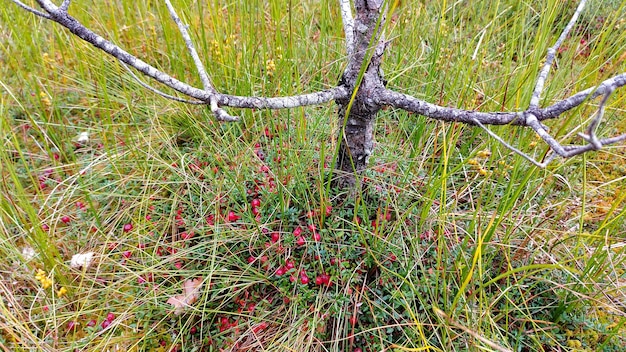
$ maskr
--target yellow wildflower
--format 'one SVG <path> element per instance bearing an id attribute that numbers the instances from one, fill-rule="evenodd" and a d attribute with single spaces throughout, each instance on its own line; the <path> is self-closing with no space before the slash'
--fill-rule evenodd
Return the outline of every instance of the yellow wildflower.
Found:
<path id="1" fill-rule="evenodd" d="M 42 102 L 46 107 L 50 107 L 52 104 L 49 98 L 45 92 L 40 92 L 40 97 Z"/>
<path id="2" fill-rule="evenodd" d="M 274 70 L 275 72 L 276 66 L 274 60 L 270 59 L 266 60 L 266 66 L 265 64 L 266 71 L 269 76 L 273 76 Z"/>
<path id="3" fill-rule="evenodd" d="M 35 277 L 41 284 L 44 289 L 46 289 L 52 286 L 53 282 L 50 278 L 48 278 L 45 271 L 40 269 L 39 269 L 36 274 Z"/>
<path id="4" fill-rule="evenodd" d="M 477 153 L 477 156 L 481 158 L 486 158 L 490 156 L 491 156 L 491 151 L 487 150 L 482 150 Z"/>

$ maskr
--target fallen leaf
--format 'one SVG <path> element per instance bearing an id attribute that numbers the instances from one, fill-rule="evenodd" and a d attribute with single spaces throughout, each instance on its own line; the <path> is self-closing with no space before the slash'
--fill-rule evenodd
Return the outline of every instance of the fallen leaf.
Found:
<path id="1" fill-rule="evenodd" d="M 172 305 L 174 309 L 174 314 L 177 315 L 181 314 L 186 309 L 198 300 L 202 283 L 202 278 L 189 279 L 183 282 L 183 294 L 173 296 L 168 299 L 166 303 Z"/>

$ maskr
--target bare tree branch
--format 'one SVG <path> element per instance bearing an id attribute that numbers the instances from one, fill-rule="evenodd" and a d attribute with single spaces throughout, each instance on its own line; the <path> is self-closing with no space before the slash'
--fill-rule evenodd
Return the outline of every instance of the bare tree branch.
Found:
<path id="1" fill-rule="evenodd" d="M 203 64 L 196 50 L 189 34 L 187 30 L 187 26 L 183 24 L 169 0 L 165 0 L 166 5 L 171 16 L 174 21 L 177 25 L 182 36 L 184 40 L 188 50 L 193 59 L 195 65 L 198 71 L 198 73 L 203 84 L 204 90 L 211 92 L 216 92 L 210 81 L 209 77 Z"/>
<path id="2" fill-rule="evenodd" d="M 626 85 L 626 73 L 622 73 L 604 81 L 596 87 L 592 87 L 575 94 L 548 107 L 537 111 L 537 118 L 541 121 L 548 119 L 557 118 L 565 112 L 573 108 L 578 106 L 589 99 L 593 99 L 601 95 L 605 95 L 608 90 L 614 90 Z"/>
<path id="3" fill-rule="evenodd" d="M 177 25 L 196 67 L 205 91 L 212 93 L 209 100 L 210 102 L 210 108 L 218 120 L 230 122 L 236 121 L 239 119 L 230 115 L 218 106 L 215 95 L 217 92 L 211 83 L 205 68 L 196 50 L 189 34 L 187 30 L 187 26 L 183 24 L 180 18 L 169 0 L 165 0 L 165 2 L 171 17 Z"/>
<path id="4" fill-rule="evenodd" d="M 397 92 L 389 89 L 384 89 L 375 94 L 378 104 L 396 107 L 410 112 L 414 112 L 433 119 L 450 122 L 460 122 L 474 125 L 476 119 L 485 125 L 501 125 L 514 124 L 518 125 L 523 124 L 523 112 L 484 112 L 465 110 L 454 108 L 444 107 L 421 100 L 406 94 Z"/>
<path id="5" fill-rule="evenodd" d="M 613 91 L 611 88 L 604 96 L 601 102 L 597 112 L 589 125 L 587 130 L 587 134 L 579 133 L 578 135 L 589 143 L 594 146 L 594 149 L 599 150 L 602 146 L 595 133 L 600 122 L 604 114 L 606 102 Z"/>
<path id="6" fill-rule="evenodd" d="M 581 0 L 575 12 L 554 45 L 550 48 L 548 50 L 545 63 L 537 79 L 536 85 L 531 98 L 529 109 L 537 108 L 539 105 L 540 96 L 544 88 L 545 80 L 546 80 L 558 49 L 567 36 L 569 32 L 576 22 L 585 5 L 587 0 Z"/>
<path id="7" fill-rule="evenodd" d="M 17 5 L 25 10 L 34 14 L 40 17 L 47 18 L 45 19 L 50 19 L 50 16 L 47 14 L 43 12 L 37 10 L 25 4 L 18 0 L 10 0 L 13 2 Z"/>
<path id="8" fill-rule="evenodd" d="M 342 19 L 345 36 L 345 42 L 347 54 L 350 59 L 353 56 L 355 44 L 354 43 L 354 19 L 352 15 L 350 0 L 339 0 Z"/>
<path id="9" fill-rule="evenodd" d="M 338 86 L 330 89 L 313 93 L 294 96 L 273 98 L 261 97 L 246 97 L 221 94 L 217 94 L 217 103 L 223 106 L 242 108 L 277 109 L 293 108 L 302 106 L 323 104 L 332 100 L 347 98 L 349 94 L 348 90 L 342 86 Z"/>
<path id="10" fill-rule="evenodd" d="M 439 120 L 462 122 L 477 125 L 482 128 L 492 137 L 514 152 L 540 167 L 545 167 L 557 155 L 566 158 L 583 153 L 590 150 L 600 150 L 603 146 L 615 143 L 626 139 L 626 135 L 600 140 L 595 133 L 604 113 L 605 107 L 610 95 L 615 89 L 626 85 L 626 72 L 606 80 L 596 87 L 587 89 L 544 109 L 538 109 L 541 93 L 558 49 L 576 22 L 585 5 L 586 0 L 581 0 L 574 14 L 553 46 L 548 50 L 545 64 L 539 74 L 528 109 L 521 113 L 483 113 L 443 107 L 428 103 L 406 95 L 388 90 L 384 90 L 380 95 L 380 103 L 397 107 Z M 547 128 L 541 121 L 550 118 L 558 117 L 567 111 L 581 104 L 589 98 L 595 98 L 603 94 L 603 98 L 595 115 L 587 129 L 586 135 L 579 132 L 579 136 L 590 144 L 584 145 L 572 145 L 564 146 L 548 133 Z M 484 126 L 487 125 L 502 125 L 511 124 L 531 127 L 549 146 L 553 152 L 544 162 L 539 162 L 508 143 Z"/>
<path id="11" fill-rule="evenodd" d="M 291 96 L 270 98 L 264 97 L 257 97 L 237 96 L 211 92 L 196 88 L 173 77 L 159 70 L 97 34 L 87 28 L 74 18 L 48 0 L 37 0 L 38 4 L 47 12 L 47 18 L 63 26 L 80 38 L 144 74 L 169 87 L 192 98 L 204 101 L 210 105 L 212 110 L 218 118 L 227 121 L 236 120 L 218 107 L 225 106 L 239 108 L 279 109 L 321 104 L 339 98 L 345 98 L 349 92 L 342 86 L 314 93 Z M 210 101 L 213 96 L 216 101 Z"/>

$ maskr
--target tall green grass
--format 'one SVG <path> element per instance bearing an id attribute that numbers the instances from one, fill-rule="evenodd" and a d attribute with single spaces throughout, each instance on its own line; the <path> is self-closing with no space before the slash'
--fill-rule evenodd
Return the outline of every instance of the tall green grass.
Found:
<path id="1" fill-rule="evenodd" d="M 0 346 L 7 350 L 213 350 L 226 349 L 346 351 L 361 350 L 435 351 L 468 350 L 624 350 L 625 174 L 624 147 L 618 146 L 538 169 L 489 138 L 482 130 L 458 124 L 445 124 L 389 108 L 378 116 L 375 154 L 367 175 L 369 190 L 346 201 L 327 187 L 337 128 L 336 108 L 331 104 L 285 111 L 229 111 L 243 117 L 240 123 L 222 124 L 213 121 L 206 108 L 174 103 L 144 90 L 116 63 L 55 25 L 35 18 L 7 2 L 0 11 L 0 124 L 1 142 L 0 261 Z M 389 20 L 387 36 L 391 41 L 384 63 L 388 86 L 438 104 L 485 111 L 525 109 L 543 58 L 572 13 L 572 2 L 503 0 L 486 2 L 403 2 Z M 336 3 L 280 1 L 195 2 L 173 1 L 191 31 L 217 89 L 233 94 L 274 96 L 314 91 L 336 85 L 345 63 L 340 16 Z M 177 28 L 160 2 L 117 1 L 73 3 L 70 13 L 127 50 L 184 81 L 200 85 Z M 560 54 L 545 88 L 544 105 L 624 71 L 626 46 L 625 1 L 592 1 Z M 576 141 L 575 134 L 594 112 L 594 101 L 549 124 L 551 131 L 564 141 Z M 539 159 L 548 151 L 532 131 L 505 126 L 492 129 L 504 138 Z M 200 276 L 204 281 L 198 301 L 178 316 L 165 301 L 183 292 L 183 282 Z M 601 131 L 608 136 L 624 130 L 624 92 L 617 91 L 611 99 Z M 290 258 L 312 277 L 305 286 L 274 274 Z M 314 242 L 308 229 L 305 249 L 295 244 L 294 227 L 315 224 L 323 240 Z M 73 254 L 95 252 L 94 262 L 90 268 L 70 268 Z M 329 272 L 334 284 L 325 288 L 314 284 L 315 273 Z M 252 213 L 251 199 L 261 198 L 259 222 Z M 53 284 L 46 289 L 35 275 L 41 269 Z M 282 252 L 269 240 L 270 232 L 279 232 Z M 78 143 L 80 132 L 89 132 L 88 143 Z M 110 312 L 114 317 L 107 328 L 101 327 Z M 229 222 L 230 210 L 242 218 Z M 223 319 L 236 326 L 221 329 Z"/>

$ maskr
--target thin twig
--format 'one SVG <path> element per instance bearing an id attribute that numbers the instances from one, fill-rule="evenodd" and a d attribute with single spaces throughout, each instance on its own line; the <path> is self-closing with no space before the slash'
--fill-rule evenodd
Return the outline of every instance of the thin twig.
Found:
<path id="1" fill-rule="evenodd" d="M 177 14 L 174 8 L 169 0 L 165 0 L 165 2 L 171 17 L 177 25 L 189 52 L 192 57 L 203 85 L 205 91 L 211 93 L 209 100 L 211 110 L 219 121 L 233 122 L 239 120 L 238 117 L 232 116 L 218 106 L 216 96 L 217 92 L 211 83 L 210 79 L 202 62 L 197 52 L 185 25 Z"/>
<path id="2" fill-rule="evenodd" d="M 593 145 L 596 150 L 599 150 L 602 146 L 595 133 L 601 121 L 604 114 L 606 102 L 613 91 L 613 89 L 609 89 L 605 94 L 601 102 L 595 117 L 592 120 L 589 125 L 587 130 L 587 134 L 579 133 L 578 135 L 582 138 L 588 142 Z"/>
<path id="3" fill-rule="evenodd" d="M 60 6 L 59 9 L 64 12 L 67 12 L 71 2 L 71 0 L 64 0 Z"/>
<path id="4" fill-rule="evenodd" d="M 539 110 L 535 112 L 537 117 L 540 121 L 560 117 L 561 114 L 573 108 L 578 106 L 589 99 L 593 99 L 601 95 L 605 95 L 607 91 L 611 90 L 611 91 L 626 85 L 626 72 L 625 72 L 608 79 L 602 82 L 597 86 L 586 89 L 554 104 L 548 107 Z"/>
<path id="5" fill-rule="evenodd" d="M 567 36 L 569 32 L 574 25 L 583 9 L 586 3 L 586 0 L 581 0 L 575 12 L 554 45 L 550 48 L 548 50 L 545 63 L 537 79 L 534 91 L 531 98 L 529 109 L 538 108 L 540 96 L 544 88 L 544 85 L 558 49 Z"/>
<path id="6" fill-rule="evenodd" d="M 25 4 L 18 0 L 10 0 L 13 2 L 17 5 L 25 10 L 34 14 L 40 17 L 46 18 L 47 19 L 51 19 L 51 18 L 48 14 L 35 9 Z"/>
<path id="7" fill-rule="evenodd" d="M 499 136 L 495 133 L 490 130 L 485 126 L 478 120 L 474 118 L 474 123 L 480 127 L 486 132 L 493 138 L 502 144 L 507 148 L 511 150 L 517 154 L 521 156 L 535 165 L 541 168 L 545 168 L 554 158 L 555 154 L 551 154 L 546 161 L 542 163 L 538 162 L 532 157 L 511 145 L 505 141 Z"/>
<path id="8" fill-rule="evenodd" d="M 209 77 L 203 64 L 194 46 L 190 36 L 187 30 L 187 26 L 183 24 L 180 18 L 177 14 L 170 1 L 171 0 L 165 0 L 166 5 L 170 14 L 170 15 L 178 27 L 181 34 L 184 40 L 188 50 L 193 59 L 195 65 L 197 69 L 204 88 L 207 91 L 215 93 L 216 92 L 211 83 Z"/>
<path id="9" fill-rule="evenodd" d="M 352 15 L 351 6 L 351 0 L 339 0 L 344 31 L 345 35 L 345 42 L 347 54 L 349 59 L 353 56 L 354 50 L 354 19 Z"/>

